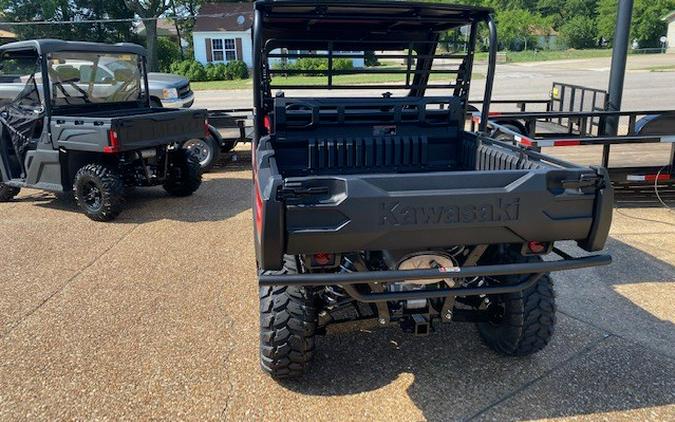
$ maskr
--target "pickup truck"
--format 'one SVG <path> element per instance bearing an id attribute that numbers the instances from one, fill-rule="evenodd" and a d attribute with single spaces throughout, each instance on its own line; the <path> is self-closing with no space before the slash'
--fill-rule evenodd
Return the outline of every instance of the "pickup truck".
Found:
<path id="1" fill-rule="evenodd" d="M 253 144 L 253 215 L 260 298 L 260 355 L 262 368 L 275 378 L 300 377 L 314 355 L 315 338 L 330 325 L 371 318 L 379 325 L 397 324 L 406 331 L 425 336 L 440 322 L 475 322 L 484 341 L 495 351 L 510 356 L 526 356 L 545 348 L 554 331 L 555 303 L 550 272 L 610 264 L 610 256 L 586 253 L 603 250 L 612 220 L 613 192 L 605 169 L 582 167 L 488 137 L 484 121 L 476 133 L 464 130 L 477 33 L 483 24 L 488 28 L 490 52 L 482 114 L 489 115 L 497 42 L 496 28 L 490 9 L 446 4 L 395 2 L 264 0 L 254 3 L 254 81 L 255 128 Z M 333 68 L 335 52 L 342 58 L 373 56 L 387 66 L 367 68 Z M 449 31 L 462 31 L 457 38 L 468 42 L 448 53 L 438 49 L 439 37 Z M 326 61 L 325 69 L 310 70 L 277 65 L 306 57 Z M 323 84 L 292 84 L 298 80 L 284 77 L 299 73 L 323 76 Z M 556 241 L 572 241 L 586 252 L 576 258 L 556 246 Z M 372 77 L 385 74 L 402 77 L 396 84 Z M 355 84 L 353 74 L 374 82 Z"/>
<path id="2" fill-rule="evenodd" d="M 33 40 L 6 44 L 0 47 L 0 82 L 5 93 L 14 90 L 18 93 L 12 97 L 4 97 L 0 104 L 0 201 L 10 201 L 24 187 L 60 192 L 74 192 L 77 204 L 89 218 L 99 221 L 112 220 L 122 211 L 125 187 L 163 185 L 169 194 L 180 196 L 191 195 L 201 184 L 201 172 L 198 161 L 191 152 L 180 147 L 187 139 L 204 136 L 207 126 L 205 110 L 175 110 L 150 107 L 144 48 L 131 44 L 104 44 L 55 40 Z M 83 78 L 81 70 L 86 63 L 90 76 Z M 7 83 L 7 74 L 20 76 Z M 106 76 L 99 77 L 99 71 L 104 71 Z M 110 77 L 107 72 L 114 69 Z"/>

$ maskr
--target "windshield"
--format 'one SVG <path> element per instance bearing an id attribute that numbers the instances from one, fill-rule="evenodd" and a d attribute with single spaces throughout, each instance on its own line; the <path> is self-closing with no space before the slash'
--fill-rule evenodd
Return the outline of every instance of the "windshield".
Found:
<path id="1" fill-rule="evenodd" d="M 51 55 L 48 64 L 48 72 L 50 80 L 52 103 L 55 107 L 70 105 L 131 102 L 136 102 L 144 98 L 143 69 L 141 57 L 135 54 L 97 53 L 87 52 L 59 52 Z"/>

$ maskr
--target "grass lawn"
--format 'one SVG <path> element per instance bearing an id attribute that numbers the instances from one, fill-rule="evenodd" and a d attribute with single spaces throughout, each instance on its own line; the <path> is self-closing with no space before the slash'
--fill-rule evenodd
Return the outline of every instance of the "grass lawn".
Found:
<path id="1" fill-rule="evenodd" d="M 536 53 L 534 51 L 506 52 L 509 64 L 510 63 L 563 60 L 580 59 L 603 57 L 609 57 L 613 54 L 611 49 L 587 49 L 585 50 L 544 51 L 540 51 Z M 487 62 L 487 53 L 477 53 L 476 60 L 483 62 Z"/>
<path id="2" fill-rule="evenodd" d="M 663 65 L 659 66 L 654 66 L 646 68 L 646 70 L 648 70 L 651 72 L 675 72 L 675 65 Z"/>
<path id="3" fill-rule="evenodd" d="M 356 74 L 354 75 L 341 75 L 333 77 L 333 83 L 337 85 L 380 84 L 391 83 L 389 84 L 399 83 L 403 84 L 405 80 L 405 75 L 397 74 Z M 198 82 L 192 82 L 191 86 L 194 91 L 207 90 L 217 90 L 250 89 L 252 86 L 251 78 L 246 80 L 222 81 Z M 319 86 L 327 84 L 327 78 L 322 76 L 291 76 L 287 77 L 278 77 L 274 78 L 274 83 L 286 85 L 315 85 Z M 439 74 L 431 76 L 431 81 L 439 84 L 447 81 L 455 75 L 446 75 Z M 485 75 L 474 73 L 472 79 L 484 79 Z"/>

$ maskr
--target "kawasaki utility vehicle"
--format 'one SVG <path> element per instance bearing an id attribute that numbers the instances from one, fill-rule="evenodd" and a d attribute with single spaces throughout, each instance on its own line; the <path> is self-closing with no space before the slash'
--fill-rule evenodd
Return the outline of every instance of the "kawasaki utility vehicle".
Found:
<path id="1" fill-rule="evenodd" d="M 74 191 L 77 203 L 87 216 L 98 221 L 113 220 L 122 209 L 125 187 L 162 185 L 170 194 L 179 196 L 190 195 L 201 185 L 201 173 L 199 164 L 189 151 L 179 147 L 185 140 L 205 135 L 206 112 L 202 110 L 173 110 L 150 107 L 144 48 L 131 44 L 112 45 L 54 40 L 34 40 L 7 44 L 0 47 L 0 201 L 9 201 L 24 187 L 60 192 Z"/>
<path id="2" fill-rule="evenodd" d="M 604 169 L 582 167 L 485 136 L 487 118 L 475 134 L 464 129 L 474 54 L 480 25 L 486 25 L 490 49 L 482 114 L 488 116 L 495 67 L 496 29 L 489 9 L 441 4 L 394 2 L 270 0 L 256 2 L 253 33 L 255 58 L 254 79 L 255 116 L 253 209 L 260 296 L 260 339 L 262 368 L 277 378 L 300 376 L 313 355 L 316 336 L 332 324 L 370 318 L 382 325 L 397 324 L 406 331 L 425 336 L 439 323 L 458 321 L 476 323 L 481 337 L 491 349 L 509 356 L 529 355 L 544 348 L 552 336 L 555 320 L 555 302 L 550 272 L 610 264 L 610 256 L 584 254 L 576 258 L 556 247 L 556 241 L 570 240 L 587 252 L 603 250 L 612 216 L 612 189 Z M 294 84 L 298 74 L 319 76 L 311 86 Z M 317 65 L 313 69 L 297 64 L 310 56 Z"/>

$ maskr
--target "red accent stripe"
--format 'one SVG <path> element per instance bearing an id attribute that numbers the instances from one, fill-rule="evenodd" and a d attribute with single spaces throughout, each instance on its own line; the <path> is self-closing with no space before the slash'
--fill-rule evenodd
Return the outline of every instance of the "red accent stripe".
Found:
<path id="1" fill-rule="evenodd" d="M 553 142 L 554 147 L 555 146 L 574 146 L 579 145 L 582 143 L 578 140 L 557 140 Z"/>
<path id="2" fill-rule="evenodd" d="M 255 223 L 256 229 L 258 236 L 259 241 L 262 239 L 263 219 L 263 203 L 257 181 L 254 181 L 255 199 Z"/>
<path id="3" fill-rule="evenodd" d="M 670 174 L 658 174 L 660 175 L 655 174 L 651 174 L 649 175 L 645 175 L 645 179 L 643 180 L 650 181 L 657 181 L 657 180 L 661 181 L 666 180 L 670 180 L 671 176 Z"/>
<path id="4" fill-rule="evenodd" d="M 534 143 L 531 139 L 521 136 L 520 135 L 520 139 L 518 142 L 523 145 L 528 146 L 533 146 L 534 144 Z"/>

